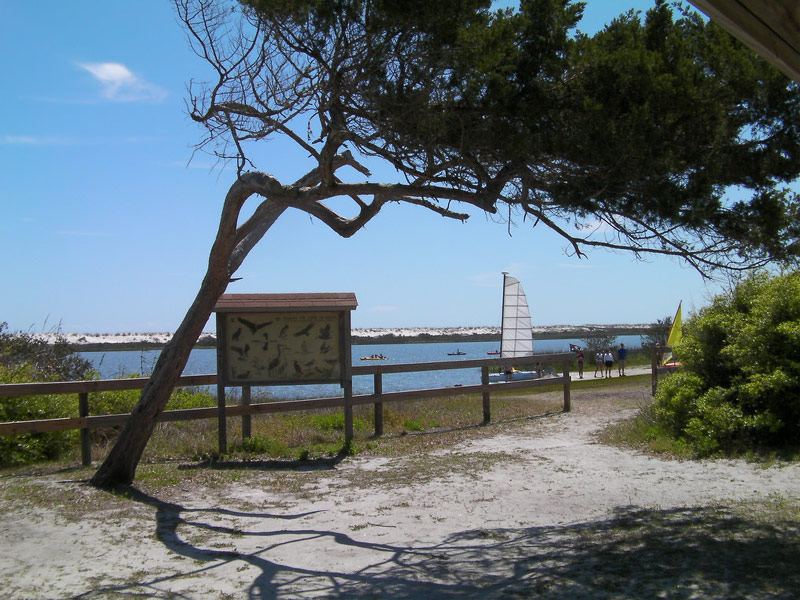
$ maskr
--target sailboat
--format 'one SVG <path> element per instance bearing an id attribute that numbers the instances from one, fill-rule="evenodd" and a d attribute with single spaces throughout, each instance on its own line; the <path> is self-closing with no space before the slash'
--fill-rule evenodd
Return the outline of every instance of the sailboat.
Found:
<path id="1" fill-rule="evenodd" d="M 533 356 L 533 344 L 530 311 L 524 291 L 519 281 L 503 271 L 503 296 L 501 326 L 501 341 L 500 354 L 502 358 L 515 358 Z M 513 381 L 541 377 L 541 371 L 518 371 L 509 368 L 505 373 L 491 374 L 490 381 Z"/>
<path id="2" fill-rule="evenodd" d="M 682 336 L 682 320 L 681 309 L 682 301 L 680 301 L 669 334 L 666 345 L 671 348 L 678 344 L 681 340 Z M 680 362 L 676 362 L 672 350 L 665 352 L 662 362 L 662 366 L 680 366 Z"/>

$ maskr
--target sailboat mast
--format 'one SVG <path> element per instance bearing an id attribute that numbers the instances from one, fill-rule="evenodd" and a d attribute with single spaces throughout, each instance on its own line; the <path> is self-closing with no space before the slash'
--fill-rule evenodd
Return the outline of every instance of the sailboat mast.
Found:
<path id="1" fill-rule="evenodd" d="M 508 275 L 508 272 L 502 271 L 503 279 L 501 305 L 501 342 L 500 346 L 501 350 L 501 355 L 502 357 L 502 352 L 505 333 L 505 307 L 506 303 L 505 299 L 506 287 L 506 279 Z"/>

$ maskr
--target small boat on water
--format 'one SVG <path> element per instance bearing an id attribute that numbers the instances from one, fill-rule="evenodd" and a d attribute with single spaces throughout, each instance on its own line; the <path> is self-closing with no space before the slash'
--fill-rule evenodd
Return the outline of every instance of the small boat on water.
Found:
<path id="1" fill-rule="evenodd" d="M 452 352 L 446 354 L 449 356 L 461 356 L 466 355 L 466 352 L 461 351 L 457 349 L 455 352 Z"/>
<path id="2" fill-rule="evenodd" d="M 380 354 L 372 354 L 374 355 L 360 357 L 360 360 L 364 361 L 381 360 L 387 360 L 388 358 L 387 356 Z"/>
<path id="3" fill-rule="evenodd" d="M 501 351 L 499 350 L 494 350 L 496 351 L 491 351 L 487 352 L 487 355 L 500 355 L 501 353 Z"/>

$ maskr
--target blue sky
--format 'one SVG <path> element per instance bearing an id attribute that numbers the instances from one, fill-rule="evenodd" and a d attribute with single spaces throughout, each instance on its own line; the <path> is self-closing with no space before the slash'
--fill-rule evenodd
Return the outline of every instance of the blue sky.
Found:
<path id="1" fill-rule="evenodd" d="M 60 324 L 62 331 L 91 333 L 174 331 L 197 291 L 216 229 L 223 197 L 234 176 L 229 170 L 212 169 L 212 160 L 202 154 L 189 161 L 202 131 L 185 116 L 185 83 L 208 76 L 205 64 L 190 51 L 168 1 L 0 1 L 0 51 L 4 57 L 4 110 L 0 112 L 0 235 L 2 247 L 0 317 L 13 330 L 46 331 Z M 355 292 L 360 305 L 353 315 L 353 327 L 466 326 L 499 324 L 502 270 L 518 276 L 527 292 L 534 325 L 650 322 L 673 313 L 681 299 L 685 310 L 702 307 L 720 286 L 706 283 L 696 272 L 672 260 L 637 261 L 630 255 L 595 250 L 584 260 L 564 255 L 565 242 L 544 228 L 521 224 L 509 233 L 507 226 L 477 212 L 464 225 L 412 207 L 391 206 L 362 231 L 345 241 L 302 214 L 286 212 L 248 257 L 228 293 Z M 266 150 L 270 159 L 259 166 L 287 183 L 310 168 L 304 157 L 275 140 Z M 590 0 L 581 29 L 590 33 L 629 8 L 647 9 L 653 2 Z"/>

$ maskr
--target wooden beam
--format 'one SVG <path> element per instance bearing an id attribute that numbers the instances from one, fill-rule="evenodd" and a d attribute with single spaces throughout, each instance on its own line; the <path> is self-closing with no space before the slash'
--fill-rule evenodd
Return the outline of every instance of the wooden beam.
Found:
<path id="1" fill-rule="evenodd" d="M 800 84 L 800 3 L 796 0 L 689 0 L 692 4 L 714 21 L 788 76 Z"/>
<path id="2" fill-rule="evenodd" d="M 6 384 L 0 385 L 0 397 L 14 397 L 30 395 L 69 394 L 91 393 L 105 391 L 114 391 L 138 389 L 143 389 L 150 378 L 143 377 L 122 379 L 84 381 Z M 184 376 L 179 378 L 176 386 L 200 386 L 216 384 L 217 378 L 215 374 L 205 375 Z"/>

